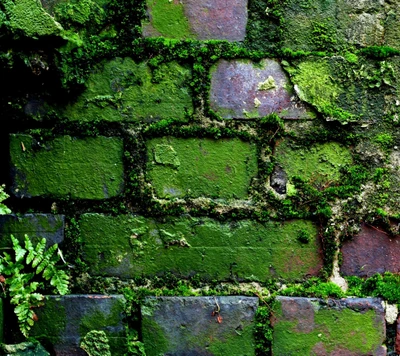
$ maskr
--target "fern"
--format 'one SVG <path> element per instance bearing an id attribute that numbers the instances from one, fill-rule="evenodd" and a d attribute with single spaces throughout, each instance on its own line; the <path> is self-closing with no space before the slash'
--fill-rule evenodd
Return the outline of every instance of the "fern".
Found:
<path id="1" fill-rule="evenodd" d="M 0 257 L 0 273 L 5 281 L 3 288 L 5 296 L 9 298 L 12 305 L 15 305 L 14 311 L 17 317 L 20 329 L 25 338 L 29 336 L 29 332 L 37 317 L 32 308 L 41 306 L 44 298 L 43 294 L 36 292 L 41 284 L 36 279 L 43 281 L 50 281 L 50 283 L 60 295 L 64 295 L 68 293 L 69 276 L 66 272 L 58 269 L 56 265 L 60 258 L 58 254 L 58 245 L 56 244 L 45 250 L 46 241 L 43 237 L 35 247 L 27 235 L 24 238 L 24 249 L 16 238 L 11 234 L 12 248 L 14 250 L 15 258 L 5 252 Z"/>

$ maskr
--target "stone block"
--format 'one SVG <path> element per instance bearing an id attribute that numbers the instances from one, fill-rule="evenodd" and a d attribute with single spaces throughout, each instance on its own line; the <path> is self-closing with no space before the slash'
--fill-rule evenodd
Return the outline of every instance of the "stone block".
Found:
<path id="1" fill-rule="evenodd" d="M 317 144 L 303 148 L 299 148 L 290 141 L 280 140 L 276 145 L 274 154 L 275 160 L 279 166 L 287 175 L 289 182 L 294 176 L 298 176 L 307 181 L 311 181 L 317 184 L 325 184 L 334 182 L 339 180 L 340 176 L 340 170 L 346 165 L 352 163 L 352 158 L 349 149 L 335 142 L 330 142 L 321 144 Z"/>
<path id="2" fill-rule="evenodd" d="M 218 0 L 147 0 L 147 9 L 149 17 L 149 21 L 143 23 L 143 35 L 146 37 L 163 37 L 177 39 L 219 40 L 236 41 L 243 41 L 246 33 L 247 17 L 247 0 L 227 0 L 222 2 Z"/>
<path id="3" fill-rule="evenodd" d="M 341 249 L 342 257 L 341 274 L 348 276 L 353 275 L 361 277 L 369 277 L 377 273 L 383 273 L 387 271 L 397 273 L 400 271 L 400 262 L 398 257 L 400 253 L 400 238 L 388 236 L 387 234 L 362 223 L 361 231 L 350 240 L 345 241 Z"/>
<path id="4" fill-rule="evenodd" d="M 60 114 L 70 121 L 88 121 L 127 122 L 152 121 L 162 119 L 175 119 L 186 120 L 186 114 L 193 113 L 193 104 L 188 84 L 191 78 L 191 70 L 174 62 L 160 64 L 156 70 L 152 70 L 145 62 L 135 63 L 132 58 L 118 58 L 98 65 L 85 83 L 87 88 L 77 100 L 71 103 L 62 110 Z"/>
<path id="5" fill-rule="evenodd" d="M 304 105 L 297 100 L 287 76 L 278 62 L 270 59 L 265 59 L 257 64 L 247 60 L 236 60 L 232 61 L 220 60 L 211 70 L 210 106 L 215 112 L 228 119 L 235 118 L 259 118 L 272 113 L 276 113 L 283 118 L 294 119 L 305 118 L 309 118 L 314 115 L 307 111 Z"/>
<path id="6" fill-rule="evenodd" d="M 238 296 L 229 296 L 225 297 L 169 297 L 147 298 L 141 309 L 142 317 L 142 329 L 143 339 L 147 356 L 164 355 L 208 355 L 223 356 L 230 355 L 234 356 L 255 355 L 255 346 L 253 335 L 255 313 L 258 305 L 258 298 Z"/>
<path id="7" fill-rule="evenodd" d="M 333 50 L 342 46 L 355 45 L 363 47 L 381 45 L 385 34 L 385 28 L 383 24 L 386 16 L 386 10 L 383 1 L 379 1 L 319 0 L 307 4 L 300 0 L 289 0 L 281 8 L 284 20 L 281 29 L 282 43 L 284 47 L 289 48 L 294 51 L 316 51 Z"/>
<path id="8" fill-rule="evenodd" d="M 358 61 L 358 57 L 349 57 L 335 56 L 322 58 L 308 56 L 307 58 L 295 61 L 295 65 L 286 67 L 297 94 L 301 100 L 311 105 L 324 115 L 327 121 L 332 121 L 336 120 L 343 124 L 358 121 L 368 122 L 377 117 L 383 117 L 386 112 L 394 109 L 397 98 L 393 91 L 393 87 L 397 86 L 398 74 L 400 70 L 399 58 L 394 57 L 378 63 L 374 60 L 366 59 Z"/>
<path id="9" fill-rule="evenodd" d="M 273 329 L 273 342 L 272 355 L 302 355 L 331 356 L 339 355 L 358 356 L 366 355 L 383 356 L 387 354 L 384 345 L 386 335 L 384 309 L 379 299 L 371 298 L 351 298 L 336 300 L 323 300 L 312 298 L 277 297 L 271 321 Z"/>
<path id="10" fill-rule="evenodd" d="M 193 138 L 185 139 L 168 137 L 150 139 L 146 144 L 148 157 L 147 170 L 147 177 L 154 189 L 158 197 L 164 198 L 183 197 L 206 197 L 228 199 L 247 199 L 248 191 L 252 178 L 257 176 L 257 150 L 255 144 L 235 139 L 201 139 Z"/>
<path id="11" fill-rule="evenodd" d="M 13 235 L 22 242 L 25 234 L 29 236 L 31 240 L 35 243 L 39 242 L 41 238 L 45 238 L 47 242 L 47 248 L 56 243 L 59 244 L 63 242 L 64 238 L 64 215 L 38 214 L 32 214 L 18 215 L 11 214 L 9 215 L 0 215 L 0 247 L 7 247 L 11 246 L 11 242 L 10 235 Z"/>
<path id="12" fill-rule="evenodd" d="M 320 246 L 316 227 L 310 221 L 300 220 L 287 221 L 283 223 L 271 222 L 263 224 L 248 220 L 237 221 L 230 223 L 223 223 L 207 218 L 184 217 L 180 218 L 165 218 L 162 222 L 140 216 L 124 215 L 115 217 L 96 214 L 83 214 L 79 222 L 83 244 L 83 257 L 93 275 L 112 276 L 131 278 L 138 276 L 154 276 L 169 272 L 185 277 L 197 274 L 209 279 L 228 280 L 234 278 L 241 280 L 256 280 L 263 281 L 267 278 L 284 278 L 288 280 L 299 280 L 308 275 L 317 275 L 322 265 Z M 309 242 L 304 244 L 297 238 L 301 234 L 307 234 Z"/>
<path id="13" fill-rule="evenodd" d="M 79 139 L 68 136 L 58 137 L 51 141 L 44 143 L 38 142 L 30 135 L 12 134 L 10 138 L 11 172 L 13 180 L 12 192 L 19 198 L 28 197 L 44 196 L 67 197 L 83 199 L 104 199 L 116 196 L 122 192 L 124 183 L 123 158 L 123 140 L 115 137 L 102 137 Z"/>
<path id="14" fill-rule="evenodd" d="M 108 340 L 112 355 L 124 356 L 126 348 L 125 330 L 123 324 L 123 316 L 125 300 L 122 295 L 68 295 L 66 296 L 47 296 L 43 307 L 34 309 L 38 317 L 38 321 L 33 326 L 31 334 L 41 342 L 46 345 L 52 345 L 54 354 L 58 356 L 68 356 L 72 355 L 81 356 L 88 354 L 80 348 L 80 343 L 87 333 L 94 330 L 105 332 Z"/>

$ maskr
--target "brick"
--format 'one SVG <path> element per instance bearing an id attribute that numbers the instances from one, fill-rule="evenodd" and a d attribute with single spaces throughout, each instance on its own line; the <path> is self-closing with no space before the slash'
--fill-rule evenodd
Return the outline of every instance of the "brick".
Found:
<path id="1" fill-rule="evenodd" d="M 147 0 L 147 8 L 149 16 L 149 21 L 143 24 L 143 33 L 145 37 L 162 37 L 178 39 L 186 39 L 191 38 L 201 40 L 212 40 L 210 39 L 233 41 L 243 41 L 246 33 L 247 15 L 247 0 L 227 0 L 222 2 L 218 0 Z"/>
<path id="2" fill-rule="evenodd" d="M 125 333 L 123 323 L 123 315 L 125 300 L 122 295 L 69 295 L 65 296 L 47 296 L 43 307 L 36 308 L 35 311 L 39 319 L 34 325 L 32 329 L 32 336 L 38 338 L 42 343 L 51 344 L 57 356 L 67 356 L 72 355 L 83 356 L 88 354 L 80 348 L 80 343 L 87 333 L 93 330 L 100 330 L 106 333 L 109 343 L 112 355 L 124 355 L 126 345 Z"/>
<path id="3" fill-rule="evenodd" d="M 60 111 L 60 115 L 71 121 L 92 121 L 119 122 L 131 122 L 154 121 L 162 119 L 179 119 L 187 122 L 187 115 L 193 113 L 193 103 L 188 85 L 191 79 L 191 70 L 186 66 L 182 66 L 175 62 L 163 63 L 158 66 L 156 70 L 151 70 L 146 61 L 136 64 L 132 58 L 117 58 L 107 62 L 99 64 L 85 83 L 87 88 L 78 98 L 75 102 L 70 104 Z"/>
<path id="4" fill-rule="evenodd" d="M 226 297 L 169 297 L 147 298 L 141 308 L 143 340 L 147 356 L 165 355 L 255 355 L 255 345 L 253 337 L 254 320 L 259 298 L 238 296 L 228 296 Z M 219 313 L 215 313 L 219 308 Z"/>
<path id="5" fill-rule="evenodd" d="M 124 174 L 123 167 L 123 144 L 122 139 L 113 137 L 102 137 L 79 139 L 68 136 L 58 137 L 51 141 L 44 143 L 38 142 L 30 135 L 10 134 L 11 173 L 13 180 L 12 192 L 19 198 L 28 197 L 44 196 L 67 197 L 85 199 L 104 199 L 116 196 L 122 192 L 124 183 L 123 178 Z"/>
<path id="6" fill-rule="evenodd" d="M 7 247 L 11 245 L 10 235 L 13 235 L 21 241 L 23 241 L 25 233 L 29 236 L 33 242 L 38 242 L 41 238 L 45 238 L 47 242 L 47 248 L 55 243 L 59 244 L 63 242 L 64 238 L 64 228 L 65 226 L 64 215 L 38 214 L 31 214 L 17 215 L 11 214 L 9 215 L 0 215 L 0 247 Z"/>
<path id="7" fill-rule="evenodd" d="M 257 154 L 256 145 L 236 139 L 221 139 L 217 140 L 192 138 L 186 139 L 167 137 L 151 139 L 146 143 L 148 159 L 147 168 L 147 177 L 159 197 L 163 198 L 182 197 L 204 197 L 232 199 L 244 199 L 248 197 L 248 189 L 252 178 L 257 175 Z"/>
<path id="8" fill-rule="evenodd" d="M 283 71 L 280 65 L 277 61 L 269 59 L 265 59 L 256 64 L 247 60 L 236 60 L 232 61 L 220 60 L 211 70 L 210 106 L 215 112 L 228 119 L 235 118 L 259 118 L 275 112 L 284 118 L 292 119 L 309 118 L 313 116 L 307 112 L 305 106 L 296 99 L 287 76 Z"/>
<path id="9" fill-rule="evenodd" d="M 336 300 L 331 299 L 326 300 L 311 298 L 277 297 L 273 312 L 271 321 L 273 329 L 273 342 L 272 355 L 300 355 L 333 356 L 337 355 L 358 356 L 367 355 L 382 356 L 386 355 L 386 350 L 383 345 L 386 335 L 384 309 L 380 299 L 370 298 L 352 298 Z"/>
<path id="10" fill-rule="evenodd" d="M 271 222 L 263 224 L 248 220 L 238 221 L 234 223 L 221 223 L 208 218 L 167 218 L 162 222 L 140 216 L 124 215 L 115 217 L 96 214 L 83 214 L 79 222 L 83 244 L 83 257 L 93 275 L 112 276 L 131 278 L 138 276 L 152 276 L 170 272 L 186 277 L 196 274 L 206 278 L 224 280 L 228 280 L 234 277 L 239 280 L 264 280 L 271 277 L 298 280 L 308 275 L 317 275 L 322 265 L 320 246 L 316 227 L 310 221 L 298 220 L 288 221 L 282 224 Z M 306 233 L 310 238 L 309 243 L 301 243 L 297 238 L 300 232 Z"/>
<path id="11" fill-rule="evenodd" d="M 293 177 L 298 176 L 307 181 L 311 181 L 315 183 L 325 184 L 329 182 L 331 183 L 340 179 L 340 170 L 347 164 L 352 164 L 352 157 L 349 149 L 335 142 L 329 142 L 321 144 L 315 144 L 299 148 L 293 141 L 287 140 L 279 140 L 275 146 L 274 157 L 276 161 L 287 175 L 290 181 Z"/>
<path id="12" fill-rule="evenodd" d="M 383 1 L 359 1 L 337 0 L 328 2 L 321 0 L 313 1 L 312 6 L 305 6 L 301 0 L 293 0 L 286 3 L 282 10 L 284 20 L 284 24 L 281 28 L 282 43 L 283 47 L 289 48 L 295 51 L 319 51 L 349 45 L 367 46 L 382 45 L 382 40 L 385 35 L 385 27 L 382 25 L 386 15 Z"/>
<path id="13" fill-rule="evenodd" d="M 341 273 L 346 276 L 355 275 L 361 277 L 369 277 L 377 273 L 383 273 L 387 271 L 395 273 L 400 272 L 400 262 L 398 258 L 400 251 L 400 239 L 397 237 L 390 237 L 385 233 L 375 229 L 363 223 L 360 232 L 350 240 L 344 242 L 341 250 L 342 254 L 342 258 Z"/>

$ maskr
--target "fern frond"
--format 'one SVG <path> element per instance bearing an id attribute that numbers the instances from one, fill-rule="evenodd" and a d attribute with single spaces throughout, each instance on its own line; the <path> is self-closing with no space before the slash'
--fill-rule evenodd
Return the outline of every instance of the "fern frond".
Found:
<path id="1" fill-rule="evenodd" d="M 45 249 L 46 243 L 46 241 L 43 237 L 42 239 L 37 245 L 35 249 L 35 256 L 32 262 L 32 267 L 35 268 L 42 262 L 44 256 L 43 253 Z"/>
<path id="2" fill-rule="evenodd" d="M 58 261 L 57 257 L 59 256 L 57 255 L 53 256 L 54 252 L 57 250 L 58 246 L 59 245 L 55 244 L 50 247 L 44 252 L 42 260 L 38 266 L 37 265 L 36 273 L 38 274 L 44 270 L 49 264 L 51 262 L 55 263 Z"/>
<path id="3" fill-rule="evenodd" d="M 27 251 L 21 246 L 17 238 L 16 238 L 12 235 L 11 234 L 11 239 L 13 244 L 13 248 L 15 253 L 15 258 L 16 262 L 18 262 L 22 260 Z"/>
<path id="4" fill-rule="evenodd" d="M 65 273 L 65 271 L 60 270 L 56 270 L 50 281 L 50 284 L 55 287 L 60 295 L 64 295 L 68 293 L 69 276 Z"/>
<path id="5" fill-rule="evenodd" d="M 37 254 L 33 245 L 31 241 L 28 236 L 28 235 L 25 234 L 24 238 L 25 242 L 25 248 L 28 252 L 28 254 L 26 257 L 26 262 L 28 265 L 32 262 L 34 258 Z"/>

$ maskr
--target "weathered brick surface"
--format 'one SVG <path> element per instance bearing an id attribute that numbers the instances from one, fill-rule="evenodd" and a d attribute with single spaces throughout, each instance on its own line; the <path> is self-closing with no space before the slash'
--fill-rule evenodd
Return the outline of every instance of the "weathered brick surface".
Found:
<path id="1" fill-rule="evenodd" d="M 112 355 L 118 355 L 122 356 L 126 352 L 125 339 L 125 333 L 123 323 L 123 315 L 125 299 L 120 295 L 69 295 L 65 296 L 47 296 L 43 307 L 36 308 L 35 311 L 39 319 L 34 325 L 32 331 L 32 335 L 42 340 L 42 342 L 51 342 L 54 347 L 54 351 L 57 356 L 86 355 L 86 352 L 80 349 L 80 342 L 89 331 L 96 330 L 101 330 L 105 332 L 109 341 Z"/>
<path id="2" fill-rule="evenodd" d="M 365 224 L 363 224 L 359 233 L 350 240 L 344 242 L 341 250 L 342 254 L 342 258 L 341 273 L 347 276 L 354 275 L 362 277 L 369 277 L 376 273 L 383 273 L 387 271 L 396 273 L 400 272 L 400 261 L 398 257 L 400 253 L 400 239 L 397 237 L 390 237 L 385 233 L 380 231 Z"/>
<path id="3" fill-rule="evenodd" d="M 143 339 L 145 343 L 146 355 L 150 356 L 163 355 L 244 355 L 250 356 L 255 354 L 255 345 L 253 337 L 254 318 L 258 303 L 258 298 L 238 296 L 229 296 L 225 297 L 169 297 L 147 298 L 141 309 Z"/>
<path id="4" fill-rule="evenodd" d="M 147 0 L 147 5 L 150 23 L 143 24 L 143 32 L 145 37 L 162 37 L 181 39 L 192 38 L 200 40 L 210 40 L 212 39 L 234 41 L 240 41 L 244 40 L 246 32 L 247 16 L 247 0 L 228 0 L 224 1 L 214 0 Z"/>
<path id="5" fill-rule="evenodd" d="M 320 0 L 313 1 L 312 6 L 306 5 L 299 0 L 288 2 L 284 10 L 285 21 L 282 32 L 283 46 L 296 51 L 301 50 L 320 50 L 325 47 L 333 47 L 344 43 L 363 46 L 383 45 L 382 41 L 385 35 L 385 28 L 383 25 L 383 20 L 386 16 L 383 1 L 359 1 L 337 0 L 328 2 Z M 386 26 L 389 30 L 391 26 Z"/>
<path id="6" fill-rule="evenodd" d="M 25 234 L 29 236 L 32 241 L 38 241 L 42 238 L 46 239 L 48 247 L 56 243 L 59 244 L 63 242 L 64 238 L 64 215 L 36 214 L 15 215 L 11 214 L 9 215 L 0 215 L 0 246 L 3 247 L 11 245 L 10 235 L 14 235 L 22 242 Z"/>
<path id="7" fill-rule="evenodd" d="M 202 196 L 216 198 L 230 198 L 243 199 L 247 198 L 251 179 L 257 176 L 257 152 L 255 144 L 235 139 L 222 139 L 218 140 L 193 138 L 185 139 L 167 137 L 153 139 L 147 142 L 147 153 L 148 157 L 147 170 L 147 177 L 160 198 L 185 197 L 197 197 Z"/>
<path id="8" fill-rule="evenodd" d="M 81 217 L 80 224 L 85 259 L 90 269 L 90 274 L 131 278 L 137 276 L 152 276 L 168 272 L 173 272 L 187 277 L 196 273 L 204 277 L 226 280 L 234 276 L 239 279 L 264 280 L 268 277 L 286 278 L 290 280 L 299 279 L 309 275 L 317 275 L 322 264 L 317 231 L 314 225 L 309 221 L 295 220 L 280 224 L 271 222 L 263 225 L 249 220 L 238 221 L 232 224 L 218 222 L 208 218 L 171 218 L 161 222 L 139 216 L 122 216 L 114 217 L 96 214 L 86 214 Z M 309 236 L 310 242 L 305 244 L 298 241 L 297 237 L 302 230 Z"/>
<path id="9" fill-rule="evenodd" d="M 10 147 L 13 182 L 12 192 L 18 197 L 52 196 L 88 199 L 103 199 L 113 197 L 121 193 L 124 185 L 124 177 L 122 157 L 123 153 L 123 143 L 120 138 L 110 137 L 101 137 L 81 139 L 76 139 L 69 136 L 62 136 L 44 144 L 38 142 L 32 137 L 28 135 L 12 134 L 10 138 Z"/>
<path id="10" fill-rule="evenodd" d="M 217 63 L 212 69 L 210 97 L 210 104 L 212 109 L 224 118 L 258 118 L 275 112 L 284 118 L 309 118 L 311 114 L 307 112 L 305 106 L 297 100 L 295 94 L 291 91 L 289 82 L 286 75 L 277 61 L 269 59 L 265 59 L 256 64 L 246 60 L 240 60 L 230 61 L 222 60 Z"/>
<path id="11" fill-rule="evenodd" d="M 161 63 L 156 70 L 151 70 L 146 61 L 137 63 L 131 58 L 118 58 L 98 65 L 85 83 L 87 88 L 77 100 L 66 106 L 61 114 L 69 121 L 96 121 L 101 120 L 105 122 L 128 122 L 153 121 L 161 119 L 175 119 L 186 120 L 186 114 L 193 114 L 193 104 L 188 85 L 191 78 L 191 72 L 188 66 L 182 66 L 175 62 Z"/>
<path id="12" fill-rule="evenodd" d="M 273 355 L 305 355 L 328 356 L 341 355 L 354 356 L 371 355 L 382 356 L 386 355 L 386 350 L 383 345 L 386 336 L 384 310 L 379 299 L 369 298 L 352 298 L 336 300 L 330 299 L 326 301 L 313 298 L 278 297 L 272 314 L 273 338 Z"/>

